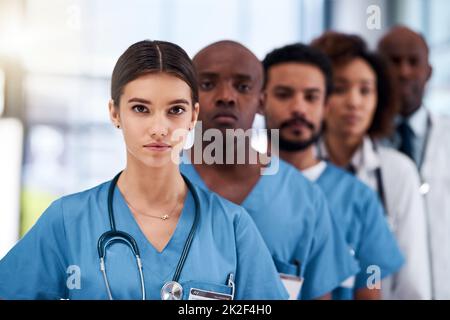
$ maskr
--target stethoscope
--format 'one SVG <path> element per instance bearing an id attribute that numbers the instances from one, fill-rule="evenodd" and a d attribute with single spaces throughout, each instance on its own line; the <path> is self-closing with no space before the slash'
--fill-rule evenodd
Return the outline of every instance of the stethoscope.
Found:
<path id="1" fill-rule="evenodd" d="M 421 184 L 419 190 L 423 197 L 425 198 L 430 191 L 431 187 L 425 180 L 423 175 L 421 171 L 423 166 L 428 148 L 431 133 L 432 129 L 432 122 L 431 117 L 429 112 L 427 110 L 427 125 L 423 148 L 420 157 L 418 165 L 418 170 Z M 432 231 L 429 213 L 427 212 L 426 216 L 427 238 L 428 249 L 429 261 L 429 266 L 431 271 L 430 275 L 431 279 L 431 284 L 432 300 L 436 299 L 435 298 L 435 293 L 434 272 L 431 270 L 434 270 L 433 261 L 433 251 L 431 245 L 431 237 Z M 428 208 L 425 209 L 428 211 Z"/>
<path id="2" fill-rule="evenodd" d="M 431 130 L 432 130 L 432 124 L 431 117 L 429 113 L 427 113 L 427 125 L 423 148 L 420 157 L 418 165 L 418 169 L 420 181 L 420 185 L 419 190 L 420 194 L 424 197 L 428 194 L 431 188 L 429 184 L 425 180 L 421 172 L 421 171 L 425 158 L 429 143 Z M 378 195 L 385 210 L 384 209 L 386 216 L 388 213 L 388 209 L 387 211 L 385 192 L 383 184 L 383 180 L 382 176 L 381 167 L 377 167 L 375 171 L 375 175 Z M 426 215 L 427 230 L 428 244 L 428 253 L 430 256 L 429 260 L 430 266 L 430 270 L 433 270 L 432 261 L 433 261 L 432 257 L 431 242 L 430 238 L 431 234 L 431 230 L 430 223 L 428 215 Z M 321 146 L 317 146 L 318 154 L 319 158 L 325 160 L 322 154 Z M 372 140 L 372 144 L 374 152 L 378 154 L 378 150 L 376 142 Z M 431 290 L 434 294 L 434 281 L 432 278 L 431 285 Z M 348 168 L 352 174 L 356 174 L 354 168 Z M 433 273 L 430 274 L 433 276 Z"/>
<path id="3" fill-rule="evenodd" d="M 142 300 L 146 300 L 146 291 L 144 279 L 143 268 L 139 248 L 135 240 L 130 234 L 116 229 L 113 207 L 113 203 L 114 191 L 118 180 L 122 172 L 119 172 L 111 182 L 108 193 L 108 212 L 110 224 L 110 230 L 105 232 L 99 237 L 97 246 L 100 263 L 100 270 L 102 273 L 109 299 L 113 300 L 111 289 L 108 280 L 105 265 L 106 252 L 107 247 L 115 243 L 119 242 L 123 243 L 129 247 L 135 257 L 139 273 L 142 296 Z M 179 282 L 180 275 L 183 268 L 193 240 L 199 217 L 201 208 L 199 198 L 196 190 L 187 178 L 182 175 L 184 180 L 193 196 L 195 203 L 195 215 L 193 223 L 180 257 L 172 280 L 165 283 L 161 289 L 161 300 L 181 300 L 183 295 L 183 288 Z"/>
<path id="4" fill-rule="evenodd" d="M 375 176 L 377 188 L 377 192 L 379 196 L 380 200 L 384 207 L 386 209 L 385 193 L 383 185 L 383 180 L 381 171 L 381 167 L 377 167 L 375 170 Z M 327 161 L 329 160 L 322 153 L 322 151 L 320 145 L 317 145 L 318 157 L 320 159 Z M 348 165 L 345 169 L 353 175 L 357 174 L 356 170 L 353 165 Z M 375 141 L 371 139 L 374 152 L 378 153 L 377 147 Z"/>
<path id="5" fill-rule="evenodd" d="M 429 114 L 427 114 L 427 125 L 423 148 L 420 156 L 417 168 L 419 173 L 420 183 L 419 191 L 422 196 L 426 196 L 430 190 L 430 185 L 425 180 L 421 172 L 422 167 L 428 147 L 430 134 L 432 126 L 431 118 Z M 375 175 L 378 193 L 385 210 L 386 208 L 385 212 L 387 212 L 385 193 L 383 185 L 383 180 L 382 176 L 381 167 L 377 167 L 375 171 Z M 372 138 L 372 143 L 374 152 L 378 154 L 377 144 Z"/>
<path id="6" fill-rule="evenodd" d="M 384 209 L 386 215 L 387 213 L 387 207 L 385 193 L 384 188 L 382 175 L 381 166 L 378 166 L 375 170 L 375 176 L 377 188 L 377 191 L 381 202 L 385 210 Z M 378 148 L 376 142 L 372 139 L 371 139 L 373 150 L 377 155 L 378 153 Z"/>
<path id="7" fill-rule="evenodd" d="M 421 172 L 422 168 L 425 158 L 428 147 L 431 129 L 432 129 L 432 124 L 431 117 L 429 113 L 427 113 L 427 125 L 424 143 L 418 165 L 418 169 L 420 177 L 421 183 L 420 190 L 419 188 L 420 193 L 424 196 L 428 194 L 431 188 L 430 186 L 425 180 Z"/>
<path id="8" fill-rule="evenodd" d="M 432 124 L 431 117 L 429 113 L 427 113 L 427 123 L 426 132 L 425 136 L 424 143 L 420 156 L 419 161 L 417 166 L 420 180 L 420 184 L 419 191 L 421 195 L 425 198 L 430 191 L 431 187 L 425 180 L 421 172 L 422 168 L 425 158 L 429 143 L 431 130 L 432 130 Z M 375 172 L 377 183 L 377 190 L 385 210 L 386 215 L 388 213 L 385 201 L 383 182 L 381 173 L 381 169 L 382 168 L 378 167 Z M 427 239 L 430 270 L 433 270 L 433 262 L 431 244 L 431 225 L 428 214 L 426 215 Z M 433 296 L 434 294 L 434 285 L 433 272 L 431 272 L 431 290 Z M 373 140 L 374 151 L 377 152 L 376 144 Z M 432 298 L 434 301 L 434 296 Z"/>

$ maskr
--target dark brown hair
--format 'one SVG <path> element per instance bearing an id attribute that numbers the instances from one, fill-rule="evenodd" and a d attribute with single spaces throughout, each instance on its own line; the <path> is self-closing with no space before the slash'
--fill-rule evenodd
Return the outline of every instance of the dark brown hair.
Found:
<path id="1" fill-rule="evenodd" d="M 379 55 L 370 51 L 362 38 L 356 35 L 351 35 L 329 31 L 313 41 L 310 45 L 326 53 L 332 62 L 334 68 L 345 65 L 357 58 L 361 58 L 368 63 L 375 73 L 377 82 L 376 91 L 377 89 L 377 104 L 373 120 L 368 130 L 369 135 L 375 138 L 382 138 L 392 134 L 394 127 L 394 118 L 398 111 L 399 105 L 395 92 L 393 77 L 390 73 L 387 62 Z"/>
<path id="2" fill-rule="evenodd" d="M 115 107 L 119 107 L 120 98 L 123 93 L 123 89 L 125 85 L 143 75 L 150 73 L 155 73 L 164 72 L 175 76 L 184 81 L 190 87 L 191 91 L 192 103 L 194 104 L 198 102 L 198 87 L 195 70 L 191 60 L 185 51 L 177 45 L 169 42 L 144 40 L 131 45 L 119 58 L 113 70 L 111 82 L 111 98 L 114 102 Z"/>

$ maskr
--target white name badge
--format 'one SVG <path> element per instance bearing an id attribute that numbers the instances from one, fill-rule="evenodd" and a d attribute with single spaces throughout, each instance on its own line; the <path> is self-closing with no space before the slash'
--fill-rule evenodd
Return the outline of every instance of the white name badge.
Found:
<path id="1" fill-rule="evenodd" d="M 300 293 L 303 282 L 304 279 L 296 276 L 285 274 L 280 273 L 280 277 L 289 295 L 289 300 L 298 300 L 299 294 Z"/>
<path id="2" fill-rule="evenodd" d="M 195 288 L 191 288 L 188 300 L 233 300 L 233 299 L 232 295 L 221 293 L 210 291 L 203 290 Z"/>

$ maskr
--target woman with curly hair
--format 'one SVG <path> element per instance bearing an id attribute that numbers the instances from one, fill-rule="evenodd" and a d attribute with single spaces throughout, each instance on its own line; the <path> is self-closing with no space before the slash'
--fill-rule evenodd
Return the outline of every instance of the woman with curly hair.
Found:
<path id="1" fill-rule="evenodd" d="M 324 52 L 332 61 L 334 75 L 333 80 L 334 90 L 329 99 L 325 119 L 325 129 L 322 141 L 319 144 L 319 154 L 337 165 L 346 168 L 378 193 L 385 207 L 388 220 L 407 261 L 398 273 L 383 280 L 381 291 L 383 299 L 430 299 L 431 291 L 427 244 L 425 211 L 423 199 L 419 191 L 419 178 L 417 170 L 410 159 L 393 149 L 384 147 L 377 142 L 381 138 L 388 136 L 393 130 L 393 118 L 397 111 L 397 103 L 391 77 L 382 58 L 368 50 L 366 43 L 358 36 L 332 32 L 328 32 L 312 42 L 312 46 Z"/>

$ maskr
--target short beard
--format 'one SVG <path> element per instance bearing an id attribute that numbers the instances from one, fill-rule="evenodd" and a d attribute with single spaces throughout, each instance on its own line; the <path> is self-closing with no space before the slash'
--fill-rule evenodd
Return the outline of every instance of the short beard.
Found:
<path id="1" fill-rule="evenodd" d="M 296 142 L 288 140 L 283 138 L 281 134 L 280 133 L 279 142 L 279 149 L 283 151 L 290 152 L 297 152 L 306 150 L 308 148 L 313 145 L 317 143 L 320 138 L 322 134 L 323 125 L 318 132 L 314 133 L 312 137 L 309 139 L 305 141 Z"/>

